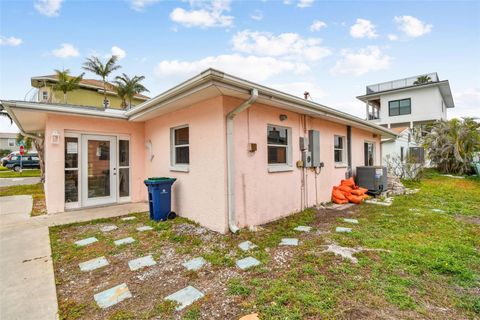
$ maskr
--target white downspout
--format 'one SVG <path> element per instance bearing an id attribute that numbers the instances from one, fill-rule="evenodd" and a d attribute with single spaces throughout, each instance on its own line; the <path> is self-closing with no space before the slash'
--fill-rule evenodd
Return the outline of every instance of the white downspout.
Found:
<path id="1" fill-rule="evenodd" d="M 228 217 L 229 230 L 233 233 L 237 233 L 239 230 L 236 223 L 235 209 L 234 174 L 234 120 L 235 116 L 248 108 L 257 100 L 258 96 L 258 90 L 254 87 L 251 92 L 251 97 L 226 115 L 227 139 L 227 195 Z"/>

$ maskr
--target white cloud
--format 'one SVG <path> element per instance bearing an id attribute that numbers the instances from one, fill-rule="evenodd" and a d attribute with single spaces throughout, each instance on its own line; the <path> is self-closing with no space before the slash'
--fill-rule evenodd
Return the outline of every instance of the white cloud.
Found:
<path id="1" fill-rule="evenodd" d="M 118 57 L 118 60 L 124 59 L 127 54 L 126 55 L 126 51 L 119 47 L 115 46 L 114 45 L 111 49 L 111 53 L 112 57 L 113 55 Z"/>
<path id="2" fill-rule="evenodd" d="M 276 36 L 268 32 L 261 32 L 246 30 L 236 33 L 233 39 L 233 46 L 234 50 L 241 52 L 263 56 L 269 56 L 291 58 L 300 58 L 312 61 L 319 60 L 331 54 L 331 51 L 327 48 L 320 46 L 321 39 L 317 38 L 305 38 L 298 34 L 294 33 L 283 33 Z"/>
<path id="3" fill-rule="evenodd" d="M 415 17 L 406 15 L 404 16 L 398 16 L 394 17 L 394 21 L 398 24 L 398 29 L 402 31 L 406 36 L 414 38 L 422 36 L 431 32 L 433 25 L 427 24 Z"/>
<path id="4" fill-rule="evenodd" d="M 22 39 L 11 36 L 11 37 L 0 36 L 0 45 L 11 46 L 16 46 L 20 45 L 23 41 Z"/>
<path id="5" fill-rule="evenodd" d="M 396 41 L 398 40 L 398 36 L 394 34 L 389 34 L 388 37 L 389 40 L 392 41 Z"/>
<path id="6" fill-rule="evenodd" d="M 229 27 L 233 25 L 234 17 L 232 16 L 224 15 L 224 12 L 230 11 L 230 1 L 228 0 L 196 1 L 195 0 L 190 2 L 191 6 L 191 10 L 186 10 L 182 8 L 175 8 L 170 14 L 170 19 L 175 22 L 188 27 L 198 27 L 202 28 L 217 27 Z"/>
<path id="7" fill-rule="evenodd" d="M 37 0 L 34 5 L 35 9 L 41 14 L 49 17 L 53 17 L 58 16 L 60 11 L 63 0 Z"/>
<path id="8" fill-rule="evenodd" d="M 370 21 L 365 19 L 358 18 L 355 24 L 350 27 L 350 35 L 355 38 L 374 38 L 378 36 L 375 29 L 375 25 Z"/>
<path id="9" fill-rule="evenodd" d="M 76 57 L 80 55 L 80 54 L 77 48 L 76 48 L 71 44 L 67 43 L 63 43 L 60 48 L 56 49 L 53 50 L 52 53 L 55 57 L 64 58 Z"/>
<path id="10" fill-rule="evenodd" d="M 263 12 L 259 10 L 255 10 L 254 13 L 251 14 L 250 17 L 252 20 L 256 20 L 259 21 L 263 19 Z"/>
<path id="11" fill-rule="evenodd" d="M 349 49 L 345 49 L 341 51 L 341 58 L 336 63 L 334 67 L 330 70 L 332 74 L 341 75 L 341 74 L 359 76 L 372 71 L 384 70 L 389 68 L 392 58 L 382 53 L 380 48 L 376 46 L 368 46 L 355 52 Z"/>
<path id="12" fill-rule="evenodd" d="M 328 25 L 324 22 L 319 20 L 314 20 L 310 27 L 310 31 L 314 32 L 315 31 L 320 31 L 321 29 L 326 27 Z"/>
<path id="13" fill-rule="evenodd" d="M 159 1 L 160 0 L 131 0 L 131 7 L 136 11 L 143 11 L 145 8 L 146 7 L 155 3 Z"/>
<path id="14" fill-rule="evenodd" d="M 470 117 L 478 117 L 478 108 L 480 104 L 480 88 L 468 88 L 468 89 L 461 91 L 456 94 L 454 91 L 454 96 L 455 108 L 451 109 L 447 109 L 447 115 L 449 119 L 469 116 Z"/>
<path id="15" fill-rule="evenodd" d="M 162 79 L 173 80 L 183 79 L 194 75 L 208 68 L 215 68 L 228 73 L 253 81 L 264 81 L 269 78 L 286 72 L 298 74 L 303 74 L 311 69 L 306 64 L 299 62 L 294 62 L 286 61 L 270 57 L 244 56 L 236 54 L 224 55 L 212 56 L 193 61 L 166 60 L 159 62 L 155 68 L 155 72 L 156 76 Z"/>
<path id="16" fill-rule="evenodd" d="M 297 5 L 297 7 L 301 8 L 305 8 L 309 7 L 313 4 L 314 0 L 300 0 Z"/>
<path id="17" fill-rule="evenodd" d="M 305 91 L 309 92 L 312 99 L 313 100 L 318 102 L 318 99 L 327 96 L 323 88 L 312 82 L 304 81 L 306 82 L 300 82 L 283 83 L 275 84 L 269 84 L 269 87 L 303 98 L 304 98 L 304 93 Z"/>

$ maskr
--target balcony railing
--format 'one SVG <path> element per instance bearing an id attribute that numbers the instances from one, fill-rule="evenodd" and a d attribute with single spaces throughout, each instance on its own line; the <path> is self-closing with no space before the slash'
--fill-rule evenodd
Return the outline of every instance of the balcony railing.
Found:
<path id="1" fill-rule="evenodd" d="M 425 76 L 430 78 L 429 82 L 438 82 L 439 80 L 437 73 L 433 73 L 425 74 L 407 78 L 401 79 L 370 85 L 366 86 L 366 94 L 370 94 L 390 90 L 397 89 L 405 87 L 413 86 L 416 81 L 417 81 L 419 77 Z"/>

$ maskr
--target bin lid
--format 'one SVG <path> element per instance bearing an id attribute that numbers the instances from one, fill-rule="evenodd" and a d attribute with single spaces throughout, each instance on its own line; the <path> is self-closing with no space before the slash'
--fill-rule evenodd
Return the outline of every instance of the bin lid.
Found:
<path id="1" fill-rule="evenodd" d="M 172 183 L 176 181 L 176 178 L 162 177 L 149 177 L 148 179 L 144 180 L 144 183 L 148 184 L 161 183 L 165 183 L 170 182 Z"/>

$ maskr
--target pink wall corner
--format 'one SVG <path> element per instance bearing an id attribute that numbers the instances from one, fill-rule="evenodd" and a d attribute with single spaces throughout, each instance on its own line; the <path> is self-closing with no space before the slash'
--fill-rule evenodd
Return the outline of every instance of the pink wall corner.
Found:
<path id="1" fill-rule="evenodd" d="M 303 170 L 295 167 L 296 161 L 301 159 L 301 152 L 299 148 L 299 137 L 304 135 L 303 116 L 296 113 L 256 103 L 248 109 L 237 116 L 234 121 L 235 157 L 235 195 L 237 220 L 240 226 L 257 225 L 269 222 L 298 211 L 302 210 L 302 203 L 312 207 L 317 203 L 330 201 L 332 186 L 339 184 L 344 177 L 348 167 L 335 165 L 334 158 L 334 135 L 347 136 L 347 126 L 323 119 L 306 117 L 306 130 L 313 129 L 320 131 L 320 159 L 325 165 L 317 176 L 311 169 L 305 170 L 305 191 L 302 191 L 301 183 Z M 291 128 L 292 138 L 292 171 L 282 172 L 268 172 L 267 147 L 267 124 L 277 125 Z M 372 142 L 372 133 L 352 128 L 352 167 L 363 165 L 363 140 L 367 139 Z M 224 115 L 243 101 L 232 97 L 225 97 Z M 257 144 L 257 151 L 253 153 L 248 151 L 248 142 Z M 287 115 L 287 119 L 283 121 L 278 120 L 281 113 Z M 376 149 L 379 154 L 379 142 Z"/>
<path id="2" fill-rule="evenodd" d="M 177 178 L 172 191 L 172 207 L 180 216 L 188 218 L 218 232 L 225 233 L 228 229 L 227 221 L 225 159 L 226 155 L 225 120 L 222 116 L 222 96 L 200 102 L 186 108 L 157 117 L 145 122 L 145 141 L 151 140 L 153 148 L 154 157 L 152 161 L 146 157 L 144 163 L 148 176 L 165 176 Z M 189 172 L 180 172 L 171 170 L 171 138 L 170 133 L 172 128 L 183 125 L 189 125 L 189 133 L 190 157 Z"/>
<path id="3" fill-rule="evenodd" d="M 45 184 L 46 200 L 47 210 L 49 213 L 64 212 L 64 142 L 65 132 L 72 132 L 93 134 L 116 135 L 129 135 L 131 144 L 131 202 L 145 201 L 147 199 L 145 186 L 142 184 L 145 178 L 144 163 L 145 152 L 144 141 L 144 123 L 138 123 L 130 122 L 123 120 L 112 120 L 88 117 L 55 115 L 48 115 L 46 123 L 45 136 L 45 152 L 47 157 L 45 175 L 46 175 Z M 57 130 L 60 134 L 60 143 L 56 145 L 51 143 L 52 130 Z"/>

